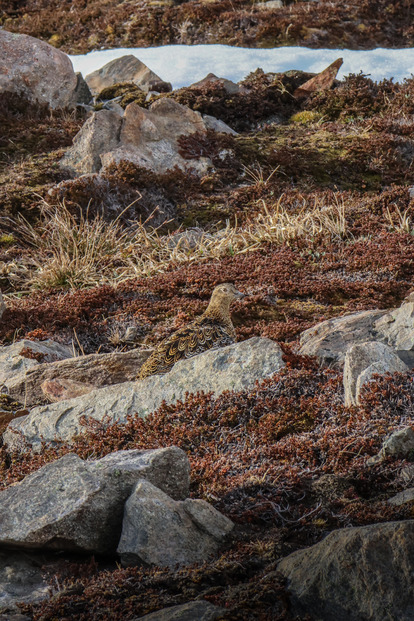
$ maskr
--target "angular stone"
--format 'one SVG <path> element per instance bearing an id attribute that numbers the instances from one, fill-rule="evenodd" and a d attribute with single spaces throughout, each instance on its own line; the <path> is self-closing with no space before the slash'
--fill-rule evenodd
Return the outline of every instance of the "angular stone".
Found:
<path id="1" fill-rule="evenodd" d="M 339 70 L 343 63 L 343 58 L 339 58 L 321 72 L 306 82 L 296 89 L 293 95 L 297 98 L 302 98 L 307 97 L 313 93 L 330 89 L 333 84 Z"/>
<path id="2" fill-rule="evenodd" d="M 104 89 L 119 83 L 133 83 L 146 92 L 154 90 L 160 92 L 167 92 L 172 90 L 171 84 L 165 82 L 142 62 L 133 55 L 126 55 L 109 62 L 99 69 L 86 76 L 85 79 L 93 95 L 97 95 Z"/>
<path id="3" fill-rule="evenodd" d="M 101 155 L 114 148 L 118 145 L 122 119 L 116 112 L 108 110 L 101 110 L 92 114 L 87 120 L 81 129 L 76 135 L 73 141 L 73 146 L 69 149 L 63 157 L 60 162 L 61 167 L 69 170 L 75 175 L 97 172 L 102 168 Z"/>
<path id="4" fill-rule="evenodd" d="M 391 311 L 376 321 L 374 328 L 390 346 L 397 350 L 414 350 L 414 301 L 406 300 L 400 307 Z"/>
<path id="5" fill-rule="evenodd" d="M 22 445 L 23 439 L 39 448 L 42 440 L 49 442 L 60 439 L 68 442 L 76 435 L 85 431 L 85 427 L 80 423 L 84 416 L 109 423 L 117 421 L 125 422 L 128 416 L 136 414 L 141 417 L 145 417 L 159 408 L 164 400 L 168 405 L 185 399 L 185 393 L 212 392 L 217 396 L 226 390 L 240 391 L 253 388 L 255 383 L 273 375 L 286 365 L 282 360 L 283 353 L 278 344 L 266 338 L 255 337 L 245 341 L 215 350 L 211 350 L 177 363 L 170 372 L 164 375 L 151 376 L 142 381 L 130 382 L 98 389 L 84 396 L 54 404 L 34 408 L 27 417 L 17 418 L 11 422 L 4 435 L 4 439 L 7 444 L 16 448 Z"/>
<path id="6" fill-rule="evenodd" d="M 124 565 L 141 564 L 173 567 L 177 564 L 185 565 L 204 561 L 219 549 L 220 544 L 233 528 L 233 523 L 203 500 L 196 501 L 188 499 L 184 502 L 175 501 L 146 480 L 138 482 L 133 492 L 126 503 L 121 537 L 117 550 Z"/>
<path id="7" fill-rule="evenodd" d="M 34 555 L 24 554 L 20 552 L 0 551 L 0 610 L 17 610 L 16 603 L 30 603 L 35 604 L 47 598 L 51 591 L 51 587 L 44 580 L 42 574 L 42 566 L 46 559 Z M 5 618 L 12 619 L 11 615 Z"/>
<path id="8" fill-rule="evenodd" d="M 360 400 L 360 393 L 363 385 L 370 381 L 371 377 L 375 374 L 382 374 L 409 371 L 408 367 L 389 346 L 376 341 L 355 344 L 346 352 L 344 367 L 344 374 L 345 406 L 358 405 Z"/>
<path id="9" fill-rule="evenodd" d="M 205 86 L 213 85 L 217 85 L 223 88 L 227 94 L 232 95 L 240 92 L 241 89 L 239 85 L 227 79 L 217 77 L 214 73 L 209 73 L 206 77 L 199 81 L 191 84 L 189 88 L 201 88 Z"/>
<path id="10" fill-rule="evenodd" d="M 367 619 L 371 621 L 411 621 L 414 617 L 414 519 L 401 522 L 392 522 L 333 531 L 321 542 L 309 548 L 295 552 L 282 560 L 277 568 L 287 579 L 287 587 L 291 594 L 292 612 L 297 615 L 306 615 L 326 621 L 359 621 Z"/>
<path id="11" fill-rule="evenodd" d="M 407 503 L 414 501 L 414 488 L 409 488 L 398 493 L 394 496 L 388 500 L 388 504 L 395 506 L 400 506 Z"/>
<path id="12" fill-rule="evenodd" d="M 180 449 L 173 447 L 154 451 L 121 451 L 96 461 L 86 462 L 73 454 L 68 454 L 56 461 L 46 465 L 17 484 L 0 492 L 0 503 L 2 510 L 0 517 L 0 544 L 4 546 L 39 549 L 53 549 L 92 552 L 105 554 L 114 552 L 120 537 L 124 504 L 136 482 L 147 477 L 182 497 L 188 489 L 189 469 L 187 457 Z M 171 475 L 172 481 L 168 485 L 167 480 Z"/>
<path id="13" fill-rule="evenodd" d="M 373 310 L 371 311 L 362 311 L 322 322 L 311 328 L 303 332 L 300 337 L 300 354 L 320 357 L 327 363 L 333 363 L 339 366 L 344 362 L 346 352 L 356 343 L 364 342 L 383 339 L 377 335 L 376 324 L 377 320 L 386 314 L 387 310 Z"/>
<path id="14" fill-rule="evenodd" d="M 224 133 L 236 136 L 239 134 L 231 128 L 225 123 L 221 120 L 215 118 L 215 117 L 208 115 L 203 115 L 203 120 L 207 129 L 215 131 L 219 133 Z"/>
<path id="15" fill-rule="evenodd" d="M 4 382 L 8 389 L 8 394 L 15 399 L 25 403 L 29 406 L 47 403 L 48 400 L 42 388 L 45 382 L 69 380 L 73 382 L 82 382 L 98 387 L 120 383 L 135 379 L 142 365 L 153 350 L 147 350 L 138 348 L 125 352 L 114 352 L 106 354 L 92 354 L 84 356 L 72 357 L 65 360 L 38 365 L 10 377 Z"/>
<path id="16" fill-rule="evenodd" d="M 144 478 L 175 500 L 185 500 L 189 494 L 190 478 L 190 466 L 188 458 L 185 452 L 177 447 L 172 447 L 149 450 L 128 450 L 113 452 L 102 458 L 93 462 L 97 472 L 108 474 L 121 477 L 123 486 L 127 486 L 128 494 L 139 478 Z"/>
<path id="17" fill-rule="evenodd" d="M 33 102 L 46 103 L 53 108 L 71 108 L 75 106 L 77 101 L 76 87 L 78 81 L 69 58 L 66 54 L 45 42 L 26 35 L 13 33 L 0 29 L 0 93 L 11 92 L 25 97 Z"/>
<path id="18" fill-rule="evenodd" d="M 19 374 L 23 374 L 30 369 L 37 368 L 43 363 L 65 359 L 73 356 L 73 351 L 68 347 L 50 340 L 42 341 L 31 341 L 26 339 L 14 343 L 8 346 L 0 347 L 0 386 L 4 385 L 8 386 L 9 381 L 12 381 L 15 376 Z M 21 400 L 24 401 L 25 390 L 22 390 L 20 394 Z"/>
<path id="19" fill-rule="evenodd" d="M 168 98 L 163 98 L 153 103 L 148 111 L 134 103 L 129 104 L 125 110 L 119 145 L 115 150 L 108 149 L 102 157 L 102 162 L 104 170 L 111 164 L 126 160 L 160 173 L 174 169 L 176 166 L 182 170 L 193 170 L 203 174 L 211 163 L 207 158 L 200 158 L 192 160 L 185 160 L 179 153 L 178 139 L 182 136 L 188 136 L 196 132 L 206 133 L 206 125 L 203 120 L 201 114 Z"/>
<path id="20" fill-rule="evenodd" d="M 75 89 L 77 103 L 86 105 L 90 104 L 93 98 L 92 94 L 88 86 L 88 85 L 83 77 L 82 73 L 78 72 L 76 74 L 77 80 L 76 91 Z"/>
<path id="21" fill-rule="evenodd" d="M 383 443 L 381 450 L 377 455 L 370 458 L 367 460 L 368 465 L 374 465 L 383 461 L 388 456 L 403 458 L 414 456 L 414 430 L 411 426 L 393 432 Z"/>
<path id="22" fill-rule="evenodd" d="M 224 609 L 218 607 L 204 600 L 196 600 L 182 605 L 178 605 L 163 609 L 135 619 L 132 621 L 214 621 L 222 617 L 224 613 Z"/>

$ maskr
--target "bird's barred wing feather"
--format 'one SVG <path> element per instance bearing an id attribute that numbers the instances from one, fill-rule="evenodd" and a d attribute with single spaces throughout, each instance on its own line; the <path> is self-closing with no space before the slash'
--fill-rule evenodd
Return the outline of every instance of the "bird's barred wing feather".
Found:
<path id="1" fill-rule="evenodd" d="M 143 365 L 140 374 L 141 379 L 154 374 L 162 374 L 168 372 L 178 360 L 191 357 L 209 349 L 221 347 L 234 343 L 234 336 L 221 324 L 208 318 L 202 317 L 188 326 L 179 330 L 163 341 Z"/>

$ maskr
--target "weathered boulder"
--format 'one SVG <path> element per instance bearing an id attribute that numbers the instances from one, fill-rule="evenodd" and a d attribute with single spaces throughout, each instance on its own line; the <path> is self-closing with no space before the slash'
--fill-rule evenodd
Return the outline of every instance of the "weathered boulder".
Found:
<path id="1" fill-rule="evenodd" d="M 376 321 L 374 328 L 388 344 L 396 350 L 402 350 L 407 351 L 414 350 L 414 302 L 407 298 L 400 307 L 393 310 L 387 313 Z"/>
<path id="2" fill-rule="evenodd" d="M 233 523 L 205 501 L 188 499 L 184 501 L 175 501 L 148 481 L 142 480 L 137 485 L 126 503 L 121 536 L 117 550 L 124 565 L 139 564 L 154 565 L 174 567 L 176 564 L 185 565 L 204 561 L 219 549 L 220 544 L 233 528 Z"/>
<path id="3" fill-rule="evenodd" d="M 42 387 L 44 383 L 56 380 L 86 383 L 98 387 L 120 383 L 135 379 L 142 365 L 152 351 L 138 348 L 127 352 L 114 352 L 106 354 L 92 354 L 84 356 L 73 357 L 47 364 L 37 365 L 9 377 L 4 383 L 8 389 L 8 394 L 15 399 L 25 403 L 29 406 L 47 403 L 48 399 Z"/>
<path id="4" fill-rule="evenodd" d="M 174 169 L 176 166 L 182 170 L 190 170 L 203 174 L 212 163 L 204 157 L 192 160 L 185 160 L 179 153 L 178 139 L 182 136 L 188 136 L 196 132 L 206 133 L 206 125 L 200 113 L 178 103 L 172 99 L 164 98 L 153 103 L 147 111 L 134 103 L 129 104 L 125 110 L 120 137 L 120 145 L 114 150 L 108 149 L 102 156 L 103 170 L 111 164 L 126 160 L 159 173 Z"/>
<path id="5" fill-rule="evenodd" d="M 300 354 L 305 355 L 316 356 L 321 358 L 327 363 L 332 363 L 340 365 L 344 362 L 346 352 L 356 343 L 365 342 L 375 340 L 381 341 L 382 340 L 378 335 L 375 326 L 378 319 L 384 316 L 388 312 L 385 310 L 373 310 L 371 311 L 363 311 L 340 317 L 322 322 L 311 328 L 303 332 L 300 337 Z"/>
<path id="6" fill-rule="evenodd" d="M 150 91 L 167 92 L 172 90 L 171 84 L 164 81 L 141 61 L 132 55 L 125 55 L 108 63 L 101 68 L 87 75 L 85 79 L 93 95 L 97 95 L 104 89 L 119 83 L 133 83 L 146 92 Z"/>
<path id="7" fill-rule="evenodd" d="M 12 380 L 17 375 L 26 372 L 27 370 L 39 367 L 41 363 L 54 361 L 69 358 L 73 355 L 73 351 L 68 347 L 50 340 L 42 341 L 21 340 L 14 343 L 8 346 L 0 347 L 0 386 L 4 385 L 8 386 L 8 382 Z M 25 392 L 21 391 L 20 397 L 24 397 Z"/>
<path id="8" fill-rule="evenodd" d="M 32 102 L 46 103 L 53 108 L 70 108 L 76 105 L 78 96 L 76 92 L 78 80 L 69 57 L 64 53 L 45 42 L 26 35 L 13 33 L 0 29 L 0 95 L 4 92 L 11 92 L 25 97 Z"/>
<path id="9" fill-rule="evenodd" d="M 122 119 L 116 112 L 109 110 L 101 110 L 92 114 L 87 120 L 81 129 L 76 135 L 73 141 L 73 145 L 65 154 L 60 162 L 62 167 L 68 169 L 74 174 L 80 174 L 97 172 L 102 168 L 101 155 L 104 153 L 113 149 L 118 145 Z"/>
<path id="10" fill-rule="evenodd" d="M 87 83 L 83 77 L 82 73 L 78 72 L 76 74 L 77 79 L 77 83 L 75 91 L 76 95 L 76 101 L 80 104 L 89 105 L 92 101 L 93 97 Z"/>
<path id="11" fill-rule="evenodd" d="M 287 587 L 291 594 L 291 601 L 294 614 L 301 615 L 307 614 L 325 621 L 359 621 L 363 620 L 378 621 L 411 621 L 414 617 L 414 520 L 401 521 L 333 531 L 321 542 L 309 548 L 295 552 L 282 560 L 277 568 L 287 579 Z"/>
<path id="12" fill-rule="evenodd" d="M 40 406 L 33 409 L 28 416 L 15 419 L 10 424 L 4 435 L 5 442 L 10 446 L 19 447 L 23 439 L 39 448 L 42 438 L 46 441 L 62 440 L 69 441 L 76 435 L 85 431 L 85 427 L 80 423 L 84 416 L 106 422 L 125 422 L 129 415 L 138 414 L 141 418 L 158 409 L 164 400 L 168 405 L 184 399 L 187 393 L 212 392 L 217 396 L 226 390 L 240 391 L 253 388 L 256 381 L 265 379 L 279 371 L 285 364 L 282 359 L 283 353 L 279 345 L 267 338 L 254 337 L 243 342 L 215 350 L 210 350 L 192 358 L 178 362 L 168 374 L 151 376 L 141 381 L 130 382 L 98 389 L 82 397 L 45 406 Z"/>
<path id="13" fill-rule="evenodd" d="M 368 459 L 367 463 L 370 465 L 374 465 L 380 463 L 388 456 L 400 458 L 406 458 L 414 455 L 414 428 L 410 426 L 393 432 L 388 438 L 386 438 L 378 454 Z"/>
<path id="14" fill-rule="evenodd" d="M 174 606 L 157 611 L 135 619 L 132 621 L 214 621 L 219 618 L 222 617 L 225 611 L 221 608 L 210 603 L 204 600 L 197 600 L 181 605 Z"/>
<path id="15" fill-rule="evenodd" d="M 46 465 L 17 484 L 0 492 L 0 545 L 12 547 L 84 551 L 100 553 L 113 553 L 118 543 L 121 531 L 124 504 L 136 482 L 147 478 L 180 497 L 187 493 L 189 482 L 189 465 L 185 453 L 176 447 L 151 451 L 120 451 L 98 461 L 86 462 L 73 454 L 68 454 L 56 461 Z"/>
<path id="16" fill-rule="evenodd" d="M 9 610 L 17 610 L 16 603 L 37 603 L 48 597 L 51 591 L 51 587 L 47 584 L 43 578 L 41 569 L 44 559 L 31 555 L 18 552 L 0 551 L 0 611 Z M 8 616 L 7 619 L 12 618 Z"/>
<path id="17" fill-rule="evenodd" d="M 111 110 L 100 110 L 90 117 L 75 137 L 72 145 L 61 160 L 61 166 L 72 171 L 75 176 L 107 169 L 109 165 L 125 160 L 158 173 L 162 173 L 175 168 L 203 175 L 211 164 L 209 158 L 186 159 L 180 154 L 179 137 L 189 136 L 197 132 L 204 133 L 213 127 L 215 131 L 233 133 L 227 125 L 210 117 L 205 121 L 201 114 L 169 98 L 164 98 L 154 102 L 147 111 L 133 102 L 127 106 L 123 117 Z"/>
<path id="18" fill-rule="evenodd" d="M 358 405 L 360 394 L 363 385 L 370 381 L 371 377 L 375 374 L 382 374 L 400 372 L 405 372 L 410 369 L 389 346 L 376 341 L 355 344 L 348 350 L 345 356 L 344 371 L 344 376 L 345 406 Z"/>

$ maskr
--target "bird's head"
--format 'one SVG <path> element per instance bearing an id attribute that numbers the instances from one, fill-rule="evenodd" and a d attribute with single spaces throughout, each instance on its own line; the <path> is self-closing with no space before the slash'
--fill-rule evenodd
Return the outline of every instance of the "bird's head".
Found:
<path id="1" fill-rule="evenodd" d="M 237 290 L 233 283 L 224 283 L 224 284 L 217 285 L 213 291 L 210 304 L 217 305 L 230 305 L 234 300 L 243 298 L 244 294 Z"/>

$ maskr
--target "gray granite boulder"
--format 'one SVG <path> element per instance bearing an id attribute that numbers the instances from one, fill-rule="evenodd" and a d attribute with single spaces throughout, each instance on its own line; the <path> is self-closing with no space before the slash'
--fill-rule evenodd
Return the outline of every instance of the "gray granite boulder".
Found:
<path id="1" fill-rule="evenodd" d="M 174 567 L 178 564 L 185 565 L 204 561 L 211 555 L 218 551 L 220 545 L 233 528 L 233 523 L 205 501 L 188 499 L 184 501 L 176 501 L 147 481 L 141 480 L 137 485 L 126 503 L 121 536 L 117 550 L 124 565 L 153 565 Z"/>
<path id="2" fill-rule="evenodd" d="M 123 451 L 109 455 L 101 460 L 86 462 L 73 454 L 68 454 L 58 460 L 44 466 L 17 484 L 9 487 L 0 493 L 0 545 L 14 548 L 51 549 L 103 553 L 114 553 L 121 533 L 124 504 L 136 482 L 147 478 L 177 497 L 186 497 L 189 484 L 189 465 L 185 453 L 176 447 L 151 451 Z"/>
<path id="3" fill-rule="evenodd" d="M 297 551 L 282 560 L 277 568 L 287 579 L 287 587 L 291 595 L 292 612 L 297 615 L 309 615 L 313 618 L 331 621 L 410 621 L 414 618 L 414 519 L 400 522 L 391 522 L 355 528 L 348 528 L 334 531 L 319 543 L 309 548 Z"/>
<path id="4" fill-rule="evenodd" d="M 278 344 L 266 338 L 255 337 L 223 348 L 208 351 L 189 359 L 178 362 L 168 374 L 152 376 L 140 381 L 123 383 L 98 389 L 84 396 L 46 406 L 40 406 L 33 409 L 28 416 L 18 418 L 12 421 L 4 435 L 5 442 L 10 446 L 17 447 L 22 444 L 22 440 L 39 447 L 42 438 L 46 441 L 63 440 L 68 442 L 76 435 L 85 431 L 85 427 L 80 423 L 85 415 L 98 421 L 113 422 L 125 422 L 129 415 L 137 414 L 142 418 L 158 409 L 164 400 L 168 405 L 185 399 L 185 393 L 212 392 L 217 396 L 227 390 L 239 391 L 253 388 L 256 382 L 271 376 L 285 366 L 282 358 L 283 353 Z"/>
<path id="5" fill-rule="evenodd" d="M 77 93 L 78 79 L 73 69 L 71 61 L 67 55 L 45 42 L 27 35 L 12 33 L 5 30 L 0 30 L 0 98 L 2 93 L 9 92 L 24 96 L 32 102 L 46 103 L 53 108 L 74 108 L 77 102 Z"/>
<path id="6" fill-rule="evenodd" d="M 375 326 L 378 319 L 382 318 L 388 312 L 384 310 L 373 310 L 371 311 L 363 311 L 327 320 L 318 324 L 302 333 L 300 337 L 300 354 L 304 355 L 315 356 L 322 358 L 324 362 L 341 366 L 344 361 L 346 352 L 354 345 L 358 343 L 376 340 L 381 341 Z"/>
<path id="7" fill-rule="evenodd" d="M 363 386 L 370 381 L 374 374 L 382 374 L 400 372 L 405 372 L 410 369 L 393 350 L 391 347 L 380 342 L 374 341 L 355 344 L 348 350 L 345 356 L 344 371 L 344 376 L 345 406 L 358 405 L 360 400 L 360 393 Z"/>
<path id="8" fill-rule="evenodd" d="M 96 388 L 103 386 L 126 382 L 135 379 L 142 365 L 153 350 L 135 349 L 126 352 L 115 352 L 104 354 L 92 354 L 84 356 L 73 357 L 41 365 L 37 364 L 29 368 L 25 367 L 24 371 L 11 375 L 4 383 L 7 387 L 9 395 L 16 400 L 25 401 L 27 406 L 47 403 L 48 401 L 42 388 L 42 384 L 47 381 L 64 379 L 91 384 Z"/>
<path id="9" fill-rule="evenodd" d="M 374 328 L 388 344 L 396 350 L 409 351 L 414 351 L 414 302 L 409 296 L 399 308 L 390 311 L 376 321 Z"/>
<path id="10" fill-rule="evenodd" d="M 132 621 L 214 621 L 224 615 L 224 609 L 218 607 L 204 600 L 197 600 L 181 605 L 174 606 L 157 611 L 135 619 Z"/>

